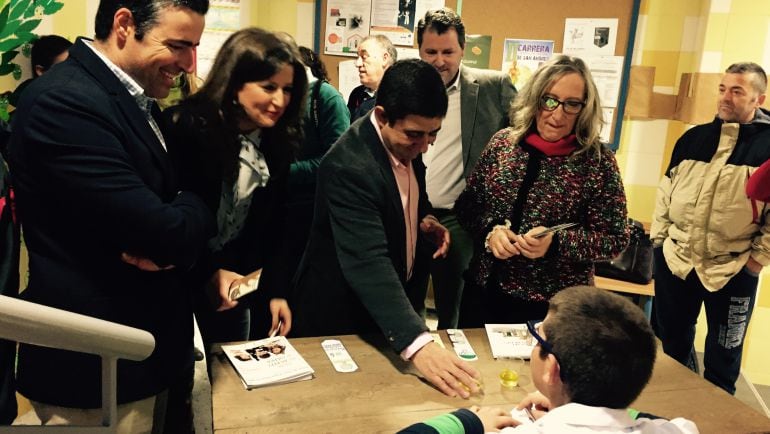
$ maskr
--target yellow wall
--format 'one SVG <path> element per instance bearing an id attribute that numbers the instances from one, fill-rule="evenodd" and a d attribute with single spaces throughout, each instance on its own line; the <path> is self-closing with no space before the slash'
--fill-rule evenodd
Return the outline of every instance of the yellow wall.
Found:
<path id="1" fill-rule="evenodd" d="M 296 12 L 297 4 L 297 0 L 257 0 L 251 2 L 251 23 L 256 26 L 260 27 L 273 31 L 285 31 L 292 34 L 295 33 L 297 22 L 297 16 Z"/>
<path id="2" fill-rule="evenodd" d="M 64 3 L 64 7 L 53 16 L 51 33 L 59 35 L 73 41 L 79 36 L 85 36 L 92 37 L 94 36 L 86 33 L 87 25 L 87 21 L 93 21 L 93 18 L 88 18 L 86 10 L 86 1 L 68 1 Z"/>

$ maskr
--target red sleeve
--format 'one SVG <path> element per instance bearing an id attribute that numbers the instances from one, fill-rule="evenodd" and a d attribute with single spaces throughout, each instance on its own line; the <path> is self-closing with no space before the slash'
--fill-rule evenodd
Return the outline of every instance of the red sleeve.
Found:
<path id="1" fill-rule="evenodd" d="M 746 193 L 750 198 L 766 202 L 770 202 L 770 160 L 768 160 L 760 166 L 749 178 L 746 187 Z"/>

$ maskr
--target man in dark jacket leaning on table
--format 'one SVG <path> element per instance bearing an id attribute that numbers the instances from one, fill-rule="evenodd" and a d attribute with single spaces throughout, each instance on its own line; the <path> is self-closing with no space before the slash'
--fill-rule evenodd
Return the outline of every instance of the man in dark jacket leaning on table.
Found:
<path id="1" fill-rule="evenodd" d="M 435 139 L 447 109 L 447 96 L 439 74 L 432 66 L 418 59 L 397 62 L 386 71 L 378 91 L 374 111 L 354 123 L 325 156 L 319 168 L 314 217 L 309 242 L 297 274 L 297 283 L 291 303 L 296 318 L 293 329 L 297 335 L 310 336 L 370 333 L 379 329 L 402 358 L 412 361 L 425 378 L 447 395 L 468 397 L 470 392 L 476 392 L 478 372 L 451 352 L 433 342 L 420 312 L 425 295 L 423 280 L 432 250 L 434 256 L 445 255 L 449 245 L 449 233 L 429 212 L 424 180 L 425 169 L 419 157 Z"/>

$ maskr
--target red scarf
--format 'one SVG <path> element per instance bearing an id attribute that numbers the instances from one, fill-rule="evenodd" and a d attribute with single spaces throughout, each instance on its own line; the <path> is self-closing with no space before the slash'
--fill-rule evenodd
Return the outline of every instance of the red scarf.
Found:
<path id="1" fill-rule="evenodd" d="M 536 133 L 530 133 L 525 137 L 524 141 L 537 149 L 547 156 L 561 156 L 568 155 L 574 151 L 577 147 L 577 142 L 575 134 L 569 135 L 560 139 L 555 142 L 550 142 L 543 139 Z"/>

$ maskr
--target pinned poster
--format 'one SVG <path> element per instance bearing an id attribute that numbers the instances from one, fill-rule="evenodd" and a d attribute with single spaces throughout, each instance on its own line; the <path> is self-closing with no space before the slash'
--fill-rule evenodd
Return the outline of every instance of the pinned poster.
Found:
<path id="1" fill-rule="evenodd" d="M 387 36 L 394 45 L 409 46 L 414 45 L 414 36 L 419 19 L 423 17 L 427 11 L 444 7 L 444 0 L 372 0 L 371 13 L 371 34 L 381 34 Z"/>
<path id="2" fill-rule="evenodd" d="M 205 79 L 219 50 L 227 38 L 242 27 L 240 17 L 242 14 L 240 0 L 216 0 L 211 2 L 206 18 L 206 24 L 201 39 L 200 44 L 197 48 L 196 53 L 197 57 L 196 70 L 196 75 Z"/>
<path id="3" fill-rule="evenodd" d="M 462 64 L 466 66 L 477 68 L 487 69 L 489 68 L 492 39 L 492 35 L 466 35 L 466 42 Z"/>
<path id="4" fill-rule="evenodd" d="M 324 41 L 324 53 L 333 55 L 356 56 L 358 45 L 369 33 L 371 6 L 371 0 L 329 0 L 327 4 L 326 19 L 326 29 Z"/>
<path id="5" fill-rule="evenodd" d="M 564 54 L 579 56 L 590 55 L 606 55 L 611 56 L 615 54 L 616 43 L 618 27 L 618 18 L 569 18 L 565 20 L 565 25 L 563 49 Z"/>
<path id="6" fill-rule="evenodd" d="M 501 70 L 509 75 L 516 89 L 521 89 L 541 64 L 552 57 L 554 41 L 544 40 L 512 39 L 505 39 L 504 44 L 503 61 Z"/>

